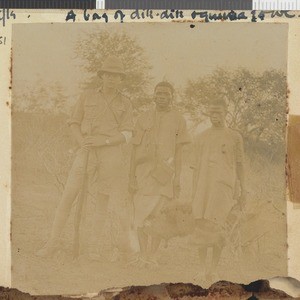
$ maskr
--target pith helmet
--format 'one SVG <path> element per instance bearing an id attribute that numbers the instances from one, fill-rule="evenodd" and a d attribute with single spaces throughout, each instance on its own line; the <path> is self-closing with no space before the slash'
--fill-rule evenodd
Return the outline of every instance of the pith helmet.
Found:
<path id="1" fill-rule="evenodd" d="M 102 65 L 102 68 L 98 71 L 98 75 L 100 76 L 105 72 L 111 73 L 115 73 L 120 74 L 124 76 L 125 74 L 124 66 L 123 63 L 120 58 L 116 57 L 118 56 L 110 55 L 112 56 L 108 56 L 104 61 Z"/>

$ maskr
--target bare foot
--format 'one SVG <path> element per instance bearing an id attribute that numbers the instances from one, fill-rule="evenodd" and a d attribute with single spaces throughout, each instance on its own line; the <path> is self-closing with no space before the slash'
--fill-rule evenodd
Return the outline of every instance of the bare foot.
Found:
<path id="1" fill-rule="evenodd" d="M 206 285 L 206 280 L 207 282 L 206 276 L 203 270 L 201 270 L 201 271 L 197 273 L 193 276 L 193 280 L 198 284 L 200 284 L 200 286 L 202 285 Z"/>
<path id="2" fill-rule="evenodd" d="M 205 274 L 206 280 L 207 281 L 209 285 L 213 284 L 219 280 L 219 278 L 217 272 L 208 272 Z"/>
<path id="3" fill-rule="evenodd" d="M 139 255 L 129 262 L 128 265 L 134 266 L 140 268 L 142 268 L 154 266 L 158 266 L 157 262 L 153 260 L 150 260 L 144 256 L 140 254 Z"/>
<path id="4" fill-rule="evenodd" d="M 120 260 L 121 256 L 121 255 L 120 251 L 116 248 L 114 248 L 111 253 L 110 256 L 110 262 L 115 262 L 119 260 Z"/>

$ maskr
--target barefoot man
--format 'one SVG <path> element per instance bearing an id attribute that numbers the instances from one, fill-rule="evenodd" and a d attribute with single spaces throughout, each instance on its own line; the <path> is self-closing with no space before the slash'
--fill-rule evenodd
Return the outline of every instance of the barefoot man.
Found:
<path id="1" fill-rule="evenodd" d="M 133 128 L 132 106 L 129 100 L 120 93 L 118 89 L 125 74 L 122 61 L 117 56 L 109 56 L 103 63 L 102 68 L 98 74 L 102 79 L 102 85 L 101 89 L 89 90 L 80 98 L 68 123 L 69 123 L 72 133 L 80 147 L 77 153 L 68 177 L 62 197 L 57 208 L 49 239 L 44 247 L 37 252 L 37 256 L 51 256 L 58 249 L 60 236 L 70 213 L 72 205 L 79 193 L 85 173 L 86 168 L 89 179 L 96 174 L 97 189 L 95 213 L 95 221 L 93 233 L 94 238 L 98 241 L 98 246 L 93 247 L 91 255 L 94 258 L 100 258 L 101 254 L 98 247 L 100 242 L 99 230 L 103 230 L 107 209 L 111 201 L 118 201 L 120 194 L 121 170 L 124 164 L 120 145 L 129 141 L 131 137 Z M 89 152 L 87 164 L 85 159 L 87 150 Z"/>
<path id="2" fill-rule="evenodd" d="M 166 82 L 161 82 L 156 85 L 154 92 L 154 96 L 155 108 L 148 111 L 142 114 L 137 121 L 132 140 L 133 147 L 131 160 L 130 181 L 129 189 L 131 193 L 135 193 L 134 201 L 135 209 L 135 227 L 137 231 L 140 248 L 140 260 L 146 263 L 153 259 L 152 254 L 154 254 L 158 248 L 161 240 L 160 236 L 150 238 L 147 232 L 147 227 L 151 227 L 151 222 L 155 221 L 155 216 L 160 213 L 162 209 L 169 205 L 174 198 L 178 197 L 180 189 L 180 181 L 182 158 L 182 146 L 190 141 L 186 127 L 186 123 L 181 113 L 172 108 L 172 104 L 174 89 L 170 83 Z"/>
<path id="3" fill-rule="evenodd" d="M 235 194 L 239 184 L 239 188 L 240 194 L 238 198 L 241 204 L 243 204 L 245 192 L 244 185 L 243 141 L 241 135 L 237 132 L 226 127 L 225 120 L 227 109 L 225 101 L 221 100 L 216 100 L 209 104 L 208 111 L 212 126 L 196 137 L 195 148 L 194 180 L 193 185 L 193 201 L 192 206 L 197 225 L 194 234 L 200 248 L 199 253 L 202 266 L 201 270 L 206 279 L 211 280 L 215 273 L 225 241 L 224 226 L 229 213 L 235 204 Z M 209 247 L 213 249 L 212 260 L 211 264 L 206 264 L 207 256 Z"/>

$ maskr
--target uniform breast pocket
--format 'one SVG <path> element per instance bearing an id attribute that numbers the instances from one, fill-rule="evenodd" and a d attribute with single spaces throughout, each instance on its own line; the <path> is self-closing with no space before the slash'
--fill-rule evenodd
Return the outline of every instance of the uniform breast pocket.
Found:
<path id="1" fill-rule="evenodd" d="M 232 166 L 234 162 L 233 156 L 234 154 L 234 149 L 232 144 L 227 142 L 223 143 L 222 142 L 221 148 L 221 152 L 224 160 L 227 161 L 228 164 Z"/>
<path id="2" fill-rule="evenodd" d="M 123 118 L 124 112 L 125 112 L 124 109 L 119 108 L 115 108 L 113 109 L 114 117 L 115 119 L 118 124 L 120 124 Z"/>
<path id="3" fill-rule="evenodd" d="M 223 143 L 221 146 L 221 150 L 222 154 L 226 154 L 228 151 L 228 145 L 225 144 L 227 143 Z"/>
<path id="4" fill-rule="evenodd" d="M 84 109 L 84 118 L 88 120 L 90 119 L 94 119 L 96 117 L 97 113 L 97 105 L 85 104 Z"/>

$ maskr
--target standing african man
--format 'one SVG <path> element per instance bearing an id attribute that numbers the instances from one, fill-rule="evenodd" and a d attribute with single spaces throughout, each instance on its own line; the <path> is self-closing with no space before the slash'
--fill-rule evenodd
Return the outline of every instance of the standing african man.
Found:
<path id="1" fill-rule="evenodd" d="M 229 213 L 236 203 L 235 196 L 238 189 L 240 193 L 238 200 L 240 204 L 244 204 L 245 197 L 244 176 L 243 147 L 243 141 L 241 135 L 237 132 L 226 127 L 225 122 L 227 106 L 224 100 L 216 100 L 209 104 L 208 111 L 212 126 L 196 137 L 195 146 L 195 156 L 192 198 L 192 207 L 197 226 L 195 232 L 196 238 L 199 242 L 199 252 L 203 273 L 209 280 L 214 275 L 224 246 L 225 238 L 225 234 L 224 227 Z M 209 247 L 213 252 L 212 262 L 207 266 L 206 262 Z"/>
<path id="2" fill-rule="evenodd" d="M 155 108 L 148 111 L 142 114 L 137 121 L 132 140 L 133 147 L 131 161 L 130 180 L 130 184 L 129 188 L 131 193 L 136 193 L 134 198 L 135 210 L 135 218 L 134 223 L 138 236 L 140 248 L 141 260 L 147 262 L 148 258 L 154 254 L 159 246 L 161 240 L 159 236 L 150 238 L 147 232 L 147 227 L 151 226 L 151 221 L 155 220 L 155 216 L 165 207 L 169 205 L 173 199 L 179 197 L 180 187 L 180 180 L 182 160 L 182 146 L 190 141 L 186 127 L 186 123 L 181 113 L 172 108 L 172 104 L 174 89 L 170 83 L 166 82 L 161 82 L 156 85 L 154 92 L 154 96 Z"/>
<path id="3" fill-rule="evenodd" d="M 87 163 L 87 172 L 89 181 L 96 174 L 97 189 L 95 213 L 96 216 L 93 235 L 98 242 L 98 246 L 93 249 L 92 254 L 93 258 L 100 258 L 100 254 L 98 250 L 100 240 L 99 231 L 103 229 L 108 206 L 114 207 L 121 197 L 120 186 L 122 173 L 120 171 L 124 166 L 122 153 L 120 148 L 121 144 L 128 142 L 131 137 L 133 128 L 133 119 L 131 102 L 123 95 L 118 91 L 122 80 L 125 75 L 124 67 L 122 62 L 117 56 L 109 56 L 103 63 L 102 67 L 98 74 L 102 80 L 102 85 L 101 89 L 95 90 L 87 90 L 77 103 L 70 119 L 68 123 L 75 138 L 80 148 L 78 150 L 67 180 L 63 194 L 57 208 L 49 239 L 44 247 L 38 251 L 37 255 L 42 256 L 51 256 L 58 249 L 60 236 L 70 213 L 72 205 L 79 193 L 83 182 Z M 89 151 L 88 162 L 86 162 L 86 156 Z"/>

